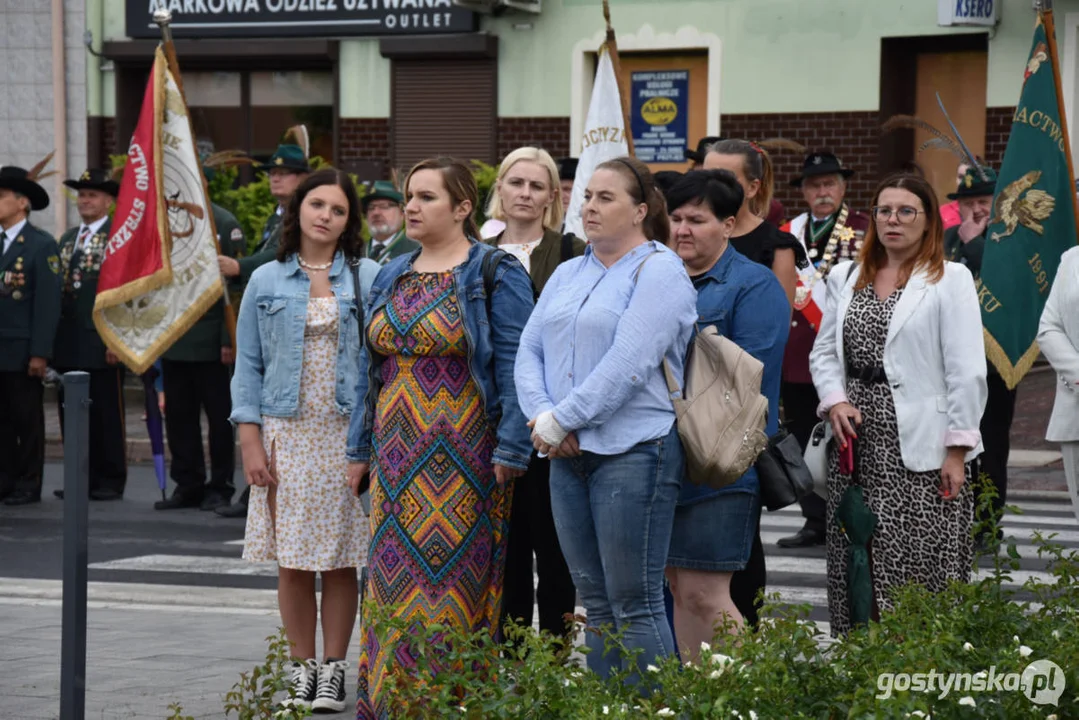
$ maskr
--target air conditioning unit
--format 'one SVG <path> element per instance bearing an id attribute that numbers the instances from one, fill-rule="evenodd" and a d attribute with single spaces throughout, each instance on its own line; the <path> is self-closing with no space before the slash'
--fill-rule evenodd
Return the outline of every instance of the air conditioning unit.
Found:
<path id="1" fill-rule="evenodd" d="M 453 0 L 453 5 L 477 12 L 499 16 L 508 10 L 513 10 L 536 14 L 540 14 L 542 0 Z"/>

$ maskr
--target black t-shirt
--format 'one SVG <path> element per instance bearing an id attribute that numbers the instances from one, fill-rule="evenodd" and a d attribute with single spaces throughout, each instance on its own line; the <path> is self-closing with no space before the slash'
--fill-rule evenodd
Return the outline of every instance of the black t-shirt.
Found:
<path id="1" fill-rule="evenodd" d="M 730 238 L 730 244 L 741 254 L 753 261 L 771 268 L 774 258 L 775 249 L 790 249 L 794 251 L 797 268 L 804 268 L 808 266 L 808 259 L 804 249 L 799 241 L 791 234 L 781 231 L 769 223 L 763 221 L 757 228 L 743 235 Z"/>

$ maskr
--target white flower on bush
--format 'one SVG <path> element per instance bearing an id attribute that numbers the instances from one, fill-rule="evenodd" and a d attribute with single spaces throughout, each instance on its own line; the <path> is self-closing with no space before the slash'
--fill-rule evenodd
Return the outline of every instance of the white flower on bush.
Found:
<path id="1" fill-rule="evenodd" d="M 922 711 L 918 710 L 914 710 L 909 713 L 907 713 L 906 717 L 909 718 L 915 717 L 920 718 L 924 718 L 927 720 L 931 717 Z"/>
<path id="2" fill-rule="evenodd" d="M 1051 634 L 1054 639 L 1059 640 L 1060 638 L 1060 634 L 1059 630 L 1053 630 Z"/>
<path id="3" fill-rule="evenodd" d="M 1032 654 L 1032 650 L 1029 646 L 1021 645 L 1018 651 L 1021 657 L 1027 657 Z"/>
<path id="4" fill-rule="evenodd" d="M 723 674 L 723 670 L 719 669 L 715 669 L 709 674 L 709 678 L 714 680 L 719 678 Z"/>
<path id="5" fill-rule="evenodd" d="M 1014 636 L 1013 637 L 1013 642 L 1016 644 L 1021 644 L 1020 641 L 1019 637 L 1016 635 Z"/>
<path id="6" fill-rule="evenodd" d="M 711 661 L 715 664 L 726 666 L 733 663 L 733 659 L 726 655 L 720 653 L 716 653 L 711 656 Z"/>
<path id="7" fill-rule="evenodd" d="M 676 712 L 666 707 L 664 707 L 657 711 L 657 716 L 666 717 L 674 716 Z"/>
<path id="8" fill-rule="evenodd" d="M 655 665 L 649 664 L 646 668 L 648 672 L 657 673 L 659 672 L 659 668 Z"/>
<path id="9" fill-rule="evenodd" d="M 958 702 L 958 704 L 964 706 L 975 707 L 976 703 L 972 696 L 963 696 Z"/>
<path id="10" fill-rule="evenodd" d="M 966 641 L 963 645 L 963 649 L 964 651 L 969 652 L 973 651 L 974 647 L 971 643 L 967 642 Z"/>
<path id="11" fill-rule="evenodd" d="M 602 708 L 604 716 L 609 714 L 609 706 L 605 705 Z"/>

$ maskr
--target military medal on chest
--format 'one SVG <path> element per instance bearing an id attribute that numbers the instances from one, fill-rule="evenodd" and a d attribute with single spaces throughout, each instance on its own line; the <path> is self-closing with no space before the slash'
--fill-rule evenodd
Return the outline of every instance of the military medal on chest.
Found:
<path id="1" fill-rule="evenodd" d="M 21 300 L 24 294 L 21 288 L 25 286 L 24 261 L 22 255 L 16 258 L 13 271 L 9 273 L 10 278 L 5 278 L 5 284 L 13 288 L 12 297 L 15 300 Z"/>

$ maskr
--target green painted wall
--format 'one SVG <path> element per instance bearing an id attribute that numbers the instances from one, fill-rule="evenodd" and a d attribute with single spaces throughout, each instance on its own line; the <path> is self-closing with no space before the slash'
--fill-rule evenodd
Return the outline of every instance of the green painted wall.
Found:
<path id="1" fill-rule="evenodd" d="M 620 37 L 698 32 L 715 34 L 721 41 L 720 109 L 722 113 L 765 113 L 809 111 L 865 111 L 879 108 L 880 38 L 974 32 L 971 28 L 938 28 L 936 0 L 611 0 L 612 21 Z M 604 28 L 600 0 L 544 0 L 542 14 L 507 13 L 497 18 L 483 16 L 480 29 L 500 36 L 499 109 L 500 116 L 569 116 L 574 85 L 573 62 L 576 49 L 593 49 Z M 1017 98 L 1034 20 L 1030 0 L 996 0 L 1002 4 L 1001 24 L 990 33 L 987 99 L 990 106 L 1013 105 Z M 387 117 L 390 113 L 390 63 L 379 55 L 377 39 L 344 39 L 341 44 L 341 113 L 343 117 Z M 98 0 L 105 4 L 104 35 L 107 40 L 124 40 L 124 0 Z M 1056 0 L 1055 9 L 1059 24 L 1067 13 L 1079 11 L 1079 0 Z M 115 105 L 107 76 L 102 83 L 106 113 Z"/>

